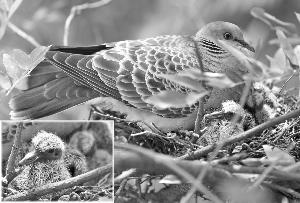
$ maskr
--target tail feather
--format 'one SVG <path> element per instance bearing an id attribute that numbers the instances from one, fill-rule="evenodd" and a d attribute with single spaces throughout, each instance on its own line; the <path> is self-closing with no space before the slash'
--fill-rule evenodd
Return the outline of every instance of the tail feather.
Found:
<path id="1" fill-rule="evenodd" d="M 99 46 L 79 47 L 74 47 L 52 46 L 46 54 L 46 60 L 42 62 L 31 72 L 29 76 L 22 80 L 16 87 L 22 91 L 11 98 L 9 105 L 12 110 L 10 114 L 12 119 L 34 119 L 44 117 L 61 111 L 100 96 L 104 96 L 121 97 L 116 90 L 108 88 L 104 82 L 99 78 L 97 72 L 91 68 L 88 69 L 85 65 L 89 64 L 93 54 L 100 51 L 110 49 L 111 47 L 107 45 L 97 45 Z M 80 62 L 82 70 L 76 66 Z"/>
<path id="2" fill-rule="evenodd" d="M 39 86 L 32 84 L 33 88 L 30 88 L 22 91 L 18 94 L 12 97 L 9 103 L 9 105 L 12 110 L 10 114 L 12 119 L 34 119 L 43 117 L 54 114 L 94 98 L 102 95 L 95 91 L 90 88 L 83 86 L 79 86 L 70 78 L 66 76 L 66 77 L 55 78 L 52 80 L 46 82 L 46 83 Z"/>

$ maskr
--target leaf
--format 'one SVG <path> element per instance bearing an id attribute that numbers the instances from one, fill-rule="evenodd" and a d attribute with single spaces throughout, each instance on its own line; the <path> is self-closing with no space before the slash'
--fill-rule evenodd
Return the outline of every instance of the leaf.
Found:
<path id="1" fill-rule="evenodd" d="M 202 92 L 206 90 L 203 86 L 202 82 L 206 82 L 206 86 L 207 85 L 211 87 L 216 87 L 221 89 L 226 88 L 230 88 L 236 86 L 238 83 L 232 81 L 227 75 L 223 73 L 203 72 L 199 71 L 195 69 L 188 69 L 190 70 L 185 70 L 180 72 L 177 74 L 161 74 L 157 76 L 164 78 L 177 84 L 188 88 L 197 92 Z"/>
<path id="2" fill-rule="evenodd" d="M 297 45 L 294 49 L 294 53 L 296 58 L 298 62 L 299 65 L 300 63 L 300 45 Z"/>
<path id="3" fill-rule="evenodd" d="M 0 85 L 1 89 L 6 90 L 6 91 L 11 88 L 12 84 L 9 77 L 7 75 L 0 73 Z"/>
<path id="4" fill-rule="evenodd" d="M 268 145 L 263 145 L 263 148 L 269 161 L 274 162 L 279 162 L 279 160 L 282 165 L 284 163 L 281 161 L 284 161 L 285 165 L 287 165 L 294 164 L 295 162 L 294 158 L 286 152 L 276 147 L 275 147 Z"/>
<path id="5" fill-rule="evenodd" d="M 295 36 L 293 37 L 287 37 L 286 39 L 288 42 L 289 43 L 292 45 L 295 45 L 300 44 L 300 37 Z M 271 39 L 269 42 L 270 45 L 278 45 L 280 44 L 280 40 L 279 42 L 278 38 L 273 38 L 275 39 Z"/>
<path id="6" fill-rule="evenodd" d="M 3 63 L 6 69 L 8 76 L 12 79 L 13 83 L 7 94 L 15 87 L 17 83 L 25 77 L 29 75 L 32 70 L 42 61 L 44 60 L 46 52 L 49 50 L 49 47 L 44 47 L 42 46 L 35 49 L 28 55 L 24 52 L 20 50 L 17 49 L 8 54 L 3 54 Z"/>
<path id="7" fill-rule="evenodd" d="M 207 76 L 205 80 L 207 81 L 207 85 L 221 89 L 227 88 L 231 88 L 239 84 L 241 83 L 239 83 L 233 82 L 227 75 L 223 74 L 217 74 L 219 75 L 212 73 L 207 73 L 206 76 Z"/>
<path id="8" fill-rule="evenodd" d="M 182 182 L 181 180 L 174 175 L 167 175 L 159 181 L 159 183 L 164 184 L 181 184 Z"/>
<path id="9" fill-rule="evenodd" d="M 295 13 L 296 17 L 300 24 L 300 14 L 296 12 Z"/>
<path id="10" fill-rule="evenodd" d="M 193 68 L 194 69 L 183 70 L 185 71 L 181 71 L 177 74 L 180 76 L 185 76 L 195 80 L 200 80 L 200 78 L 202 78 L 205 73 L 206 72 L 202 72 L 201 70 Z"/>
<path id="11" fill-rule="evenodd" d="M 267 66 L 263 64 L 263 63 L 259 61 L 254 59 L 247 56 L 239 50 L 234 47 L 224 40 L 219 40 L 220 43 L 235 57 L 240 61 L 240 63 L 246 67 L 252 75 L 258 79 L 263 77 L 266 73 Z"/>
<path id="12" fill-rule="evenodd" d="M 241 160 L 241 164 L 242 163 L 247 166 L 253 167 L 257 167 L 262 165 L 261 161 L 259 160 L 261 159 L 255 158 L 246 158 L 248 159 Z"/>
<path id="13" fill-rule="evenodd" d="M 279 40 L 280 46 L 283 50 L 285 54 L 289 60 L 292 64 L 290 65 L 298 65 L 298 63 L 291 44 L 288 41 L 285 35 L 281 30 L 277 29 L 276 30 L 276 34 Z"/>
<path id="14" fill-rule="evenodd" d="M 220 182 L 217 187 L 219 191 L 224 197 L 228 197 L 229 201 L 226 202 L 246 203 L 245 202 L 249 203 L 260 202 L 258 203 L 269 202 L 273 202 L 269 200 L 277 199 L 276 198 L 277 194 L 273 192 L 262 187 L 250 187 L 252 186 L 250 181 L 241 181 L 241 179 L 234 179 L 232 178 L 226 181 L 220 181 Z M 252 175 L 251 173 L 251 177 L 255 177 Z M 249 178 L 248 174 L 244 174 L 247 175 Z"/>
<path id="15" fill-rule="evenodd" d="M 182 93 L 174 91 L 163 91 L 150 97 L 146 99 L 146 102 L 152 104 L 158 108 L 162 109 L 174 107 L 175 108 L 182 108 L 196 103 L 199 99 L 208 94 L 208 92 L 206 91 L 201 93 L 191 92 L 187 94 Z"/>
<path id="16" fill-rule="evenodd" d="M 254 7 L 256 8 L 251 9 L 251 12 L 250 12 L 252 16 L 262 21 L 268 25 L 271 29 L 275 29 L 280 27 L 280 29 L 286 33 L 290 33 L 290 31 L 294 32 L 296 31 L 296 27 L 294 24 L 287 22 L 282 21 L 274 16 L 268 13 L 262 8 Z"/>
<path id="17" fill-rule="evenodd" d="M 266 56 L 267 58 L 270 62 L 270 70 L 269 68 L 270 73 L 276 76 L 281 76 L 286 72 L 289 70 L 292 70 L 289 65 L 286 57 L 282 48 L 279 48 L 276 52 L 273 57 L 268 56 L 268 55 Z"/>
<path id="18" fill-rule="evenodd" d="M 188 88 L 195 91 L 200 92 L 204 91 L 205 89 L 202 84 L 198 81 L 189 77 L 185 76 L 182 76 L 178 74 L 160 74 L 157 76 L 168 80 L 177 84 Z"/>

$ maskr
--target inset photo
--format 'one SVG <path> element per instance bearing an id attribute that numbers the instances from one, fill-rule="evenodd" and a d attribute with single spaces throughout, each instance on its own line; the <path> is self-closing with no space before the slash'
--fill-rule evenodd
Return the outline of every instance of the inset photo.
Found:
<path id="1" fill-rule="evenodd" d="M 112 164 L 113 150 L 113 143 L 112 139 L 114 132 L 114 125 L 113 121 L 1 121 L 2 145 L 2 201 L 90 201 L 113 202 Z"/>

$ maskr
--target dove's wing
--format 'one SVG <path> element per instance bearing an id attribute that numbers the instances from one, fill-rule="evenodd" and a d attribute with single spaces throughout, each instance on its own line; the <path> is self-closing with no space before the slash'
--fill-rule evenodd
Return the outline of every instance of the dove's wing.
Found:
<path id="1" fill-rule="evenodd" d="M 47 52 L 46 57 L 49 62 L 60 69 L 53 70 L 45 76 L 44 80 L 31 88 L 26 89 L 23 93 L 12 98 L 10 105 L 13 110 L 12 117 L 21 118 L 37 118 L 52 114 L 93 98 L 101 96 L 107 96 L 121 101 L 130 106 L 149 111 L 166 117 L 183 116 L 190 113 L 195 110 L 195 106 L 185 107 L 187 108 L 157 109 L 152 105 L 146 102 L 147 98 L 160 92 L 166 90 L 170 90 L 179 91 L 185 93 L 189 91 L 186 87 L 180 86 L 158 76 L 158 74 L 175 74 L 183 70 L 191 68 L 195 68 L 199 69 L 199 57 L 197 57 L 196 50 L 194 43 L 189 37 L 175 36 L 160 36 L 162 37 L 150 38 L 143 40 L 130 40 L 90 47 L 81 47 L 77 48 L 67 47 L 53 47 Z M 30 79 L 32 80 L 37 76 L 33 74 Z"/>

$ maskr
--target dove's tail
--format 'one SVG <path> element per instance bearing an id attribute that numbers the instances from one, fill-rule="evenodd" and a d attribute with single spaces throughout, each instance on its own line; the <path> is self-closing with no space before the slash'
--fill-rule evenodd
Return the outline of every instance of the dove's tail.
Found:
<path id="1" fill-rule="evenodd" d="M 18 89 L 22 89 L 20 93 L 12 97 L 10 101 L 9 100 L 9 105 L 12 111 L 10 113 L 12 119 L 34 119 L 43 117 L 48 116 L 89 100 L 100 95 L 90 88 L 83 86 L 79 86 L 74 83 L 74 80 L 62 72 L 49 65 L 47 66 L 39 66 L 32 71 L 31 75 L 24 79 L 22 86 Z"/>
<path id="2" fill-rule="evenodd" d="M 10 113 L 12 119 L 35 119 L 51 115 L 92 99 L 101 96 L 100 93 L 87 86 L 75 81 L 69 76 L 56 67 L 45 61 L 39 64 L 29 75 L 17 84 L 16 88 L 21 90 L 21 92 L 12 97 L 9 102 L 9 106 L 12 110 Z M 87 55 L 91 55 L 96 52 L 106 49 L 108 48 L 104 45 L 98 45 L 100 46 L 84 47 L 60 47 L 52 46 L 46 56 L 53 53 L 60 52 L 68 54 L 79 54 L 83 56 Z"/>

